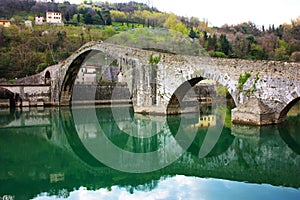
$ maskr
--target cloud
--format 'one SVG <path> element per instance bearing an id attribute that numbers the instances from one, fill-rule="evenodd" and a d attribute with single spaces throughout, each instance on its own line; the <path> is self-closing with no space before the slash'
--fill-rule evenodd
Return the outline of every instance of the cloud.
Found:
<path id="1" fill-rule="evenodd" d="M 128 188 L 115 186 L 111 187 L 110 191 L 102 188 L 94 191 L 88 190 L 84 187 L 80 187 L 78 190 L 71 192 L 67 199 L 74 200 L 134 200 L 138 199 L 149 200 L 174 200 L 189 199 L 193 200 L 220 199 L 245 199 L 243 200 L 251 199 L 285 199 L 294 200 L 299 199 L 300 193 L 300 189 L 273 186 L 265 184 L 253 184 L 242 182 L 233 181 L 210 178 L 205 178 L 189 177 L 181 175 L 175 175 L 177 176 L 161 179 L 156 188 L 149 191 L 145 191 L 133 189 L 133 193 L 128 192 Z M 63 199 L 61 198 L 52 196 L 48 198 L 45 193 L 38 196 L 35 200 Z"/>

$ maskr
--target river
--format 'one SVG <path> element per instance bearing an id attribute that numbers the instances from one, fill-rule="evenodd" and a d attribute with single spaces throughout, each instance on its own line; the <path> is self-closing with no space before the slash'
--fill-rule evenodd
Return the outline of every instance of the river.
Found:
<path id="1" fill-rule="evenodd" d="M 19 110 L 0 110 L 0 199 L 78 199 L 273 199 L 300 199 L 300 135 L 299 131 L 300 119 L 299 102 L 290 112 L 287 121 L 280 125 L 257 127 L 230 125 L 230 109 L 225 106 L 202 106 L 202 113 L 164 116 L 134 114 L 132 108 L 128 106 L 117 107 L 103 106 L 62 108 L 34 108 Z"/>

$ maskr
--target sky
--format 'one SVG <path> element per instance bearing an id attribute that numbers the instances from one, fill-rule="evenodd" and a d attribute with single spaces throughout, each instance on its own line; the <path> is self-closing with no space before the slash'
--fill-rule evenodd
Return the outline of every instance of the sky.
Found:
<path id="1" fill-rule="evenodd" d="M 206 19 L 210 24 L 210 26 L 221 26 L 225 24 L 237 24 L 250 21 L 259 26 L 263 25 L 268 26 L 273 24 L 277 26 L 284 23 L 290 23 L 292 19 L 295 19 L 300 16 L 300 0 L 224 0 L 134 0 L 137 2 L 141 2 L 149 4 L 164 12 L 171 12 L 181 16 L 191 17 L 192 16 L 197 17 L 201 20 Z M 122 2 L 128 2 L 131 0 L 107 0 L 111 3 Z M 79 4 L 84 0 L 69 0 L 69 2 Z"/>

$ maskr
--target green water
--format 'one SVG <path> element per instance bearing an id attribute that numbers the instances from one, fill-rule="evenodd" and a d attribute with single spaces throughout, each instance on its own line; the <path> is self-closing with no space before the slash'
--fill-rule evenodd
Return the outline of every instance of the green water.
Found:
<path id="1" fill-rule="evenodd" d="M 204 113 L 175 116 L 155 116 L 134 114 L 131 108 L 126 107 L 116 108 L 104 107 L 74 108 L 59 108 L 34 109 L 19 111 L 4 110 L 0 112 L 0 199 L 145 199 L 300 199 L 300 135 L 299 131 L 300 117 L 297 106 L 284 124 L 277 126 L 255 127 L 231 126 L 229 110 L 223 107 L 218 107 L 214 109 L 206 108 Z"/>

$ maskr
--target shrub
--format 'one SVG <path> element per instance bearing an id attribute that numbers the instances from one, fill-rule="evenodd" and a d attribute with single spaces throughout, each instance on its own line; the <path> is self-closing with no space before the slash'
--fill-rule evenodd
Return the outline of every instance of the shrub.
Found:
<path id="1" fill-rule="evenodd" d="M 240 94 L 243 90 L 243 87 L 246 82 L 247 82 L 248 78 L 252 77 L 250 76 L 252 75 L 248 72 L 245 72 L 244 75 L 240 74 L 240 76 L 238 80 L 238 90 Z"/>
<path id="2" fill-rule="evenodd" d="M 37 73 L 39 73 L 43 71 L 48 65 L 45 63 L 40 63 L 37 67 L 35 71 Z"/>
<path id="3" fill-rule="evenodd" d="M 211 54 L 212 57 L 224 58 L 228 58 L 228 57 L 225 53 L 217 51 L 213 52 Z"/>

